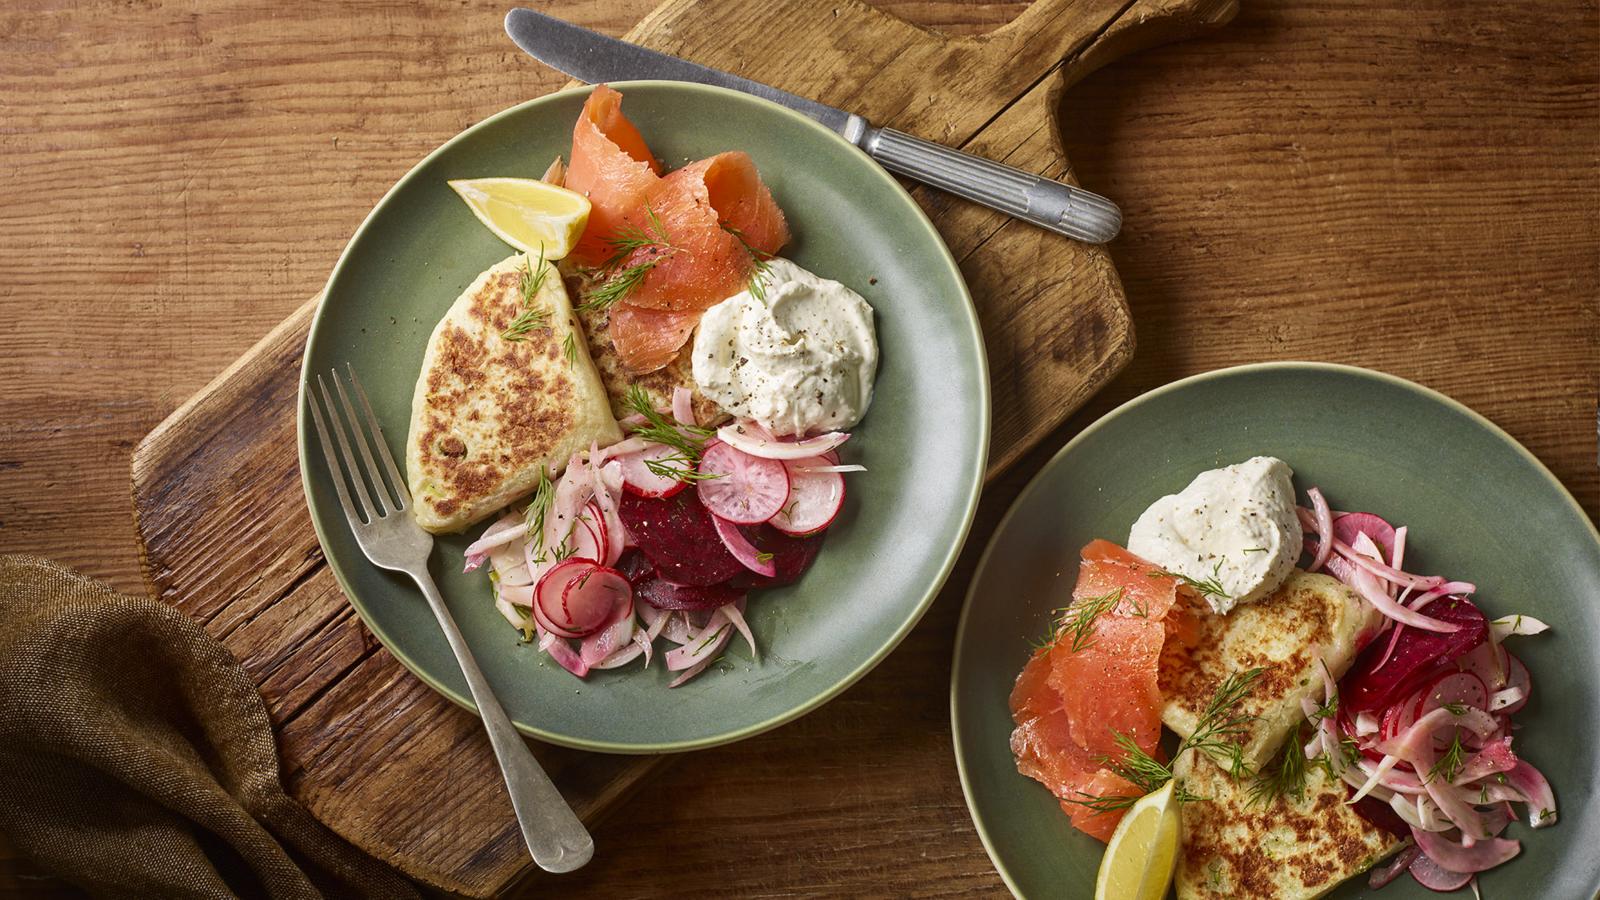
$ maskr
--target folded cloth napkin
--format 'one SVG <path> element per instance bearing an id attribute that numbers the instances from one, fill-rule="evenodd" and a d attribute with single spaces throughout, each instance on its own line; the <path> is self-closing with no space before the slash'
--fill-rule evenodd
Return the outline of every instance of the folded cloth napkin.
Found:
<path id="1" fill-rule="evenodd" d="M 272 729 L 264 703 L 241 665 L 194 620 L 155 600 L 121 594 L 42 559 L 0 555 L 0 829 L 11 843 L 57 875 L 98 895 L 116 897 L 417 897 L 411 883 L 339 838 L 284 792 Z"/>

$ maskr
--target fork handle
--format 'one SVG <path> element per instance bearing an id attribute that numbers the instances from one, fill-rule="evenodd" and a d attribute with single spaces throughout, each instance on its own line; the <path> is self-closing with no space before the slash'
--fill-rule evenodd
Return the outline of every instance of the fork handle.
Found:
<path id="1" fill-rule="evenodd" d="M 408 571 L 425 594 L 464 675 L 499 762 L 522 834 L 536 864 L 547 872 L 562 873 L 579 869 L 591 859 L 594 848 L 593 839 L 531 752 L 489 686 L 443 600 L 430 574 L 424 570 Z"/>

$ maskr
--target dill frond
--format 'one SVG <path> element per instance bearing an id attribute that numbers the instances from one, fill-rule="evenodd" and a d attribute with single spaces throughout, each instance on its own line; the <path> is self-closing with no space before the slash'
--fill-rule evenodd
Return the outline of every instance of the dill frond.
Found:
<path id="1" fill-rule="evenodd" d="M 1304 800 L 1307 759 L 1301 741 L 1301 731 L 1297 729 L 1285 742 L 1276 759 L 1256 775 L 1249 789 L 1249 804 L 1266 804 L 1279 797 L 1291 797 L 1298 803 Z"/>
<path id="2" fill-rule="evenodd" d="M 1223 601 L 1232 601 L 1237 598 L 1230 594 L 1220 585 L 1220 574 L 1221 560 L 1213 566 L 1212 575 L 1209 579 L 1196 579 L 1184 574 L 1167 570 L 1153 570 L 1147 573 L 1151 577 L 1168 577 L 1177 579 L 1187 584 L 1203 596 L 1214 597 Z"/>
<path id="3" fill-rule="evenodd" d="M 1100 616 L 1116 607 L 1123 597 L 1125 591 L 1120 587 L 1108 593 L 1100 596 L 1080 599 L 1065 609 L 1065 614 L 1061 617 L 1058 631 L 1062 631 L 1071 636 L 1070 651 L 1076 653 L 1091 645 L 1094 623 Z"/>

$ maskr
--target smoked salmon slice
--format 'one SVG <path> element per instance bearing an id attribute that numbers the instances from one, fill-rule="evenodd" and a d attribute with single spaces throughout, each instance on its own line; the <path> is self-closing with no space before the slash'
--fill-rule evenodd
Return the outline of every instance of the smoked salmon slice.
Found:
<path id="1" fill-rule="evenodd" d="M 596 85 L 585 103 L 574 128 L 570 163 L 565 174 L 565 187 L 589 197 L 592 207 L 587 225 L 570 258 L 583 264 L 596 265 L 612 256 L 611 240 L 628 215 L 639 207 L 647 191 L 660 181 L 660 168 L 639 131 L 621 112 L 622 94 L 602 84 Z"/>
<path id="2" fill-rule="evenodd" d="M 611 309 L 609 332 L 622 364 L 631 372 L 646 373 L 665 367 L 673 360 L 696 326 L 702 313 L 699 309 L 682 312 L 645 309 L 622 301 Z"/>
<path id="3" fill-rule="evenodd" d="M 690 337 L 702 311 L 747 287 L 759 261 L 773 256 L 790 238 L 786 220 L 748 154 L 728 151 L 685 166 L 663 177 L 641 133 L 621 112 L 622 94 L 604 85 L 595 86 L 574 128 L 571 161 L 565 174 L 565 187 L 586 194 L 592 205 L 589 221 L 570 258 L 581 266 L 597 268 L 593 284 L 619 287 L 612 298 L 610 333 L 620 361 L 633 374 L 649 373 L 670 363 Z"/>
<path id="4" fill-rule="evenodd" d="M 1095 797 L 1136 796 L 1142 792 L 1105 764 L 1124 755 L 1115 738 L 1124 734 L 1146 754 L 1159 755 L 1160 721 L 1159 663 L 1168 638 L 1168 614 L 1185 608 L 1176 579 L 1159 574 L 1159 569 L 1111 543 L 1097 540 L 1084 548 L 1072 606 L 1067 609 L 1051 645 L 1035 654 L 1020 674 L 1009 701 L 1017 727 L 1011 739 L 1020 772 L 1045 784 L 1061 801 L 1075 828 L 1106 841 L 1122 816 L 1121 810 L 1097 811 L 1082 801 Z"/>
<path id="5" fill-rule="evenodd" d="M 629 215 L 629 223 L 636 232 L 652 237 L 658 246 L 640 247 L 624 265 L 655 260 L 639 286 L 628 295 L 627 302 L 645 308 L 676 311 L 703 310 L 744 289 L 753 271 L 755 255 L 765 259 L 775 254 L 790 238 L 784 217 L 747 154 L 733 150 L 693 163 L 671 172 L 645 193 L 642 207 Z"/>

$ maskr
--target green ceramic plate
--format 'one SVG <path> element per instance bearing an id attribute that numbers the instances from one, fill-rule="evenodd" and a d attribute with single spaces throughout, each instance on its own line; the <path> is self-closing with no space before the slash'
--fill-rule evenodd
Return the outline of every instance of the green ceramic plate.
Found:
<path id="1" fill-rule="evenodd" d="M 519 638 L 493 609 L 485 577 L 461 574 L 463 548 L 480 528 L 438 542 L 432 570 L 478 661 L 520 729 L 531 736 L 583 749 L 644 753 L 698 748 L 748 737 L 812 710 L 866 673 L 902 639 L 927 608 L 953 564 L 972 518 L 987 453 L 990 402 L 984 351 L 971 300 L 947 248 L 911 198 L 858 150 L 811 121 L 768 102 L 721 89 L 665 82 L 620 83 L 626 111 L 669 167 L 732 148 L 750 152 L 789 220 L 796 239 L 784 252 L 803 266 L 854 287 L 876 308 L 881 354 L 875 401 L 846 453 L 870 471 L 852 476 L 846 505 L 813 569 L 794 587 L 753 594 L 749 618 L 763 652 L 758 665 L 736 644 L 714 668 L 681 689 L 667 690 L 668 674 L 659 664 L 573 678 Z M 539 177 L 552 158 L 569 153 L 572 126 L 588 91 L 584 87 L 530 101 L 473 126 L 429 155 L 384 197 L 352 239 L 334 270 L 310 334 L 304 364 L 308 374 L 351 361 L 364 381 L 397 458 L 401 458 L 412 395 L 428 336 L 447 308 L 479 272 L 512 252 L 481 225 L 445 183 L 449 179 L 490 176 Z M 325 555 L 357 612 L 386 647 L 423 680 L 457 703 L 470 706 L 463 679 L 423 599 L 410 582 L 369 565 L 348 530 L 319 450 L 309 446 L 302 395 L 299 440 L 305 492 Z"/>
<path id="2" fill-rule="evenodd" d="M 1477 582 L 1483 607 L 1492 615 L 1521 612 L 1546 620 L 1553 630 L 1543 636 L 1516 638 L 1537 690 L 1519 720 L 1518 751 L 1547 773 L 1560 803 L 1560 823 L 1537 832 L 1516 824 L 1507 835 L 1524 840 L 1521 857 L 1481 878 L 1484 897 L 1588 898 L 1600 884 L 1600 856 L 1588 851 L 1600 836 L 1600 806 L 1591 803 L 1600 763 L 1592 745 L 1600 727 L 1600 671 L 1593 636 L 1600 632 L 1600 535 L 1572 497 L 1534 457 L 1493 424 L 1437 392 L 1377 372 L 1322 364 L 1284 363 L 1233 368 L 1185 379 L 1137 398 L 1096 422 L 1062 449 L 1022 493 L 997 530 L 979 565 L 959 626 L 952 679 L 952 714 L 956 756 L 969 809 L 994 864 L 1018 898 L 1090 898 L 1103 845 L 1072 829 L 1047 789 L 1016 772 L 1007 742 L 1012 726 L 1006 698 L 1035 638 L 1046 631 L 1048 611 L 1066 601 L 1075 578 L 1078 549 L 1097 536 L 1124 542 L 1134 520 L 1152 500 L 1183 488 L 1197 472 L 1261 454 L 1279 456 L 1295 469 L 1297 487 L 1320 486 L 1336 509 L 1372 510 L 1411 527 L 1407 567 Z M 1438 896 L 1405 877 L 1375 893 L 1361 876 L 1343 885 L 1333 897 L 1377 896 L 1389 900 Z"/>

